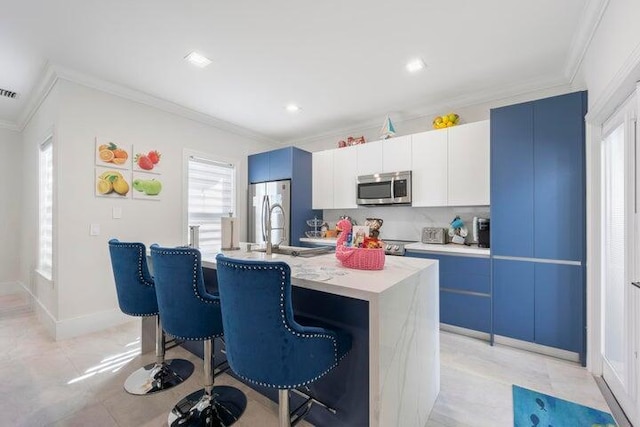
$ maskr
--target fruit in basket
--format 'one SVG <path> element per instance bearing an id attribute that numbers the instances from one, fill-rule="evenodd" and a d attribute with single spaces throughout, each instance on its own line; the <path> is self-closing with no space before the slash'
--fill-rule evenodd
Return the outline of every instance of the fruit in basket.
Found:
<path id="1" fill-rule="evenodd" d="M 454 113 L 450 113 L 445 115 L 434 117 L 432 124 L 434 129 L 441 129 L 457 125 L 459 121 L 459 115 Z"/>

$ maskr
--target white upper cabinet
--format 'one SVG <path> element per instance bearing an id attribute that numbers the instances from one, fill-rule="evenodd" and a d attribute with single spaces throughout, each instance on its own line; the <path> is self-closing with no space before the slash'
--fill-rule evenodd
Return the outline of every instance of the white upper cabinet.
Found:
<path id="1" fill-rule="evenodd" d="M 334 150 L 329 150 L 312 153 L 312 209 L 333 209 L 333 193 L 334 187 L 333 182 Z"/>
<path id="2" fill-rule="evenodd" d="M 465 206 L 490 205 L 490 144 L 489 121 L 482 121 L 448 128 L 448 206 Z"/>
<path id="3" fill-rule="evenodd" d="M 358 176 L 387 172 L 412 171 L 412 206 L 419 207 L 454 206 L 488 206 L 490 202 L 489 194 L 490 190 L 490 147 L 489 120 L 467 124 L 348 147 L 313 153 L 313 209 L 345 209 L 356 208 L 356 181 Z"/>
<path id="4" fill-rule="evenodd" d="M 412 147 L 412 206 L 419 207 L 447 206 L 448 202 L 447 179 L 448 181 L 447 165 L 448 129 L 441 129 L 412 135 L 411 143 Z"/>
<path id="5" fill-rule="evenodd" d="M 411 135 L 397 137 L 382 141 L 382 172 L 395 172 L 411 170 L 412 164 L 412 156 Z"/>
<path id="6" fill-rule="evenodd" d="M 333 159 L 333 209 L 339 209 L 356 208 L 356 166 L 358 157 L 357 146 L 351 146 L 334 150 Z"/>
<path id="7" fill-rule="evenodd" d="M 357 161 L 356 176 L 365 175 L 369 175 L 382 172 L 383 168 L 383 141 L 375 141 L 355 146 L 357 151 Z"/>

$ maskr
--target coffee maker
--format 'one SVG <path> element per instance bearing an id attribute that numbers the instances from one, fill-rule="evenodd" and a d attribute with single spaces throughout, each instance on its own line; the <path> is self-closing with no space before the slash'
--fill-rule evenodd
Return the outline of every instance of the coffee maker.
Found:
<path id="1" fill-rule="evenodd" d="M 477 243 L 479 248 L 490 248 L 490 218 L 485 218 L 473 217 L 473 240 Z"/>

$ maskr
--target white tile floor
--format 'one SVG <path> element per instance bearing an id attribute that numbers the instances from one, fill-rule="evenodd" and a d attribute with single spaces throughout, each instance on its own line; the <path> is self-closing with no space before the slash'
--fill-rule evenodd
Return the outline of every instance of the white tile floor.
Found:
<path id="1" fill-rule="evenodd" d="M 182 397 L 201 386 L 202 361 L 181 348 L 171 349 L 167 357 L 182 357 L 194 362 L 197 370 L 186 383 L 172 390 L 146 397 L 128 395 L 122 388 L 123 381 L 132 371 L 154 359 L 153 355 L 138 355 L 140 324 L 138 320 L 101 332 L 60 342 L 51 340 L 30 309 L 26 295 L 6 295 L 0 297 L 0 376 L 3 382 L 0 388 L 0 425 L 15 426 L 164 426 L 169 409 Z M 592 377 L 586 370 L 575 364 L 501 346 L 492 347 L 481 341 L 448 333 L 441 333 L 442 378 L 441 391 L 427 426 L 513 426 L 511 385 L 516 384 L 602 410 L 609 410 Z M 277 426 L 277 408 L 275 404 L 227 375 L 216 377 L 217 384 L 234 384 L 246 393 L 249 401 L 247 410 L 237 426 Z"/>

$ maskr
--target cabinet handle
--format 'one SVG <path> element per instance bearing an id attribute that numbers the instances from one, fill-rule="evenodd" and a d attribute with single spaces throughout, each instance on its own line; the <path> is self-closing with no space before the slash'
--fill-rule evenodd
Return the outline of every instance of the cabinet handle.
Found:
<path id="1" fill-rule="evenodd" d="M 631 286 L 632 285 L 640 289 L 640 282 L 631 282 Z"/>

